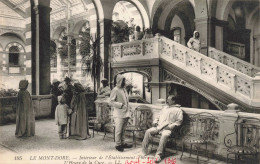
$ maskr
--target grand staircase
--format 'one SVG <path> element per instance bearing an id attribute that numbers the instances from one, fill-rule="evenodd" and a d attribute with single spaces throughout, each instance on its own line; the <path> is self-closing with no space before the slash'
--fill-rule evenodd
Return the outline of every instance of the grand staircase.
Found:
<path id="1" fill-rule="evenodd" d="M 205 56 L 205 55 L 190 49 L 174 41 L 162 36 L 156 36 L 153 38 L 149 39 L 117 44 L 112 45 L 112 64 L 125 63 L 132 63 L 136 61 L 142 61 L 158 59 L 159 61 L 158 65 L 161 69 L 186 82 L 195 87 L 199 90 L 217 100 L 222 104 L 226 105 L 232 103 L 238 104 L 242 110 L 249 112 L 260 113 L 260 74 L 256 74 L 260 72 L 260 68 L 252 65 L 213 48 L 209 46 L 209 57 Z M 164 78 L 159 82 L 165 82 L 168 78 Z M 127 69 L 127 64 L 125 66 Z"/>

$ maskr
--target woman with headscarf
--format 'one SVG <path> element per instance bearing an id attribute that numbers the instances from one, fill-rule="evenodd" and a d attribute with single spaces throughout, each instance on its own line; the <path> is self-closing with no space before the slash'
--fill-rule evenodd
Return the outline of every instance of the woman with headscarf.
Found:
<path id="1" fill-rule="evenodd" d="M 85 95 L 85 90 L 83 86 L 79 83 L 75 83 L 74 86 L 74 93 L 71 102 L 71 107 L 73 111 L 72 115 L 71 116 L 70 135 L 70 138 L 75 139 L 82 140 L 86 139 L 90 137 L 89 133 L 88 120 L 88 112 L 86 106 L 87 108 L 87 101 Z"/>
<path id="2" fill-rule="evenodd" d="M 200 46 L 201 42 L 200 44 L 200 38 L 199 40 L 200 35 L 198 31 L 194 31 L 193 36 L 194 37 L 190 38 L 187 44 L 188 47 L 193 50 L 200 52 L 200 48 L 201 44 Z"/>
<path id="3" fill-rule="evenodd" d="M 28 86 L 28 81 L 26 80 L 21 80 L 19 84 L 19 90 L 17 98 L 16 113 L 16 129 L 15 136 L 18 137 L 27 137 L 34 136 L 35 132 L 35 116 L 34 111 L 32 105 L 32 101 L 30 93 L 26 90 Z"/>

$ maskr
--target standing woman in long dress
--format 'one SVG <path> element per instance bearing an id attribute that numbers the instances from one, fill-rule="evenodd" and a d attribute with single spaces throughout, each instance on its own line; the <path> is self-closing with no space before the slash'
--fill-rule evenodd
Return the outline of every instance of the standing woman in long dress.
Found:
<path id="1" fill-rule="evenodd" d="M 75 83 L 74 86 L 74 93 L 71 102 L 71 107 L 73 111 L 72 115 L 71 116 L 70 138 L 74 139 L 83 140 L 84 140 L 90 137 L 89 133 L 88 120 L 88 112 L 86 107 L 88 106 L 87 101 L 85 95 L 85 90 L 83 86 L 79 83 Z"/>
<path id="2" fill-rule="evenodd" d="M 16 129 L 15 136 L 18 137 L 27 137 L 34 136 L 35 132 L 35 116 L 34 111 L 32 105 L 32 101 L 30 93 L 27 90 L 28 85 L 28 81 L 26 80 L 21 80 L 19 84 L 19 90 L 17 98 L 16 113 Z"/>

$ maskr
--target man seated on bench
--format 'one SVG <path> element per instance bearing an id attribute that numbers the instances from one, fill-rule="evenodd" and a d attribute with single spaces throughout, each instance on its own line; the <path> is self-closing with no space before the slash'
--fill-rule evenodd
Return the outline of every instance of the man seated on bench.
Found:
<path id="1" fill-rule="evenodd" d="M 149 145 L 149 141 L 153 135 L 157 134 L 161 134 L 161 136 L 155 157 L 157 164 L 161 161 L 162 154 L 167 142 L 168 138 L 171 134 L 174 128 L 181 125 L 183 118 L 183 113 L 180 107 L 180 105 L 175 105 L 176 98 L 177 97 L 173 95 L 169 95 L 167 99 L 167 106 L 163 108 L 158 116 L 154 121 L 152 125 L 153 127 L 147 130 L 144 137 L 142 144 L 142 150 L 144 155 L 148 155 L 149 153 L 148 147 Z"/>

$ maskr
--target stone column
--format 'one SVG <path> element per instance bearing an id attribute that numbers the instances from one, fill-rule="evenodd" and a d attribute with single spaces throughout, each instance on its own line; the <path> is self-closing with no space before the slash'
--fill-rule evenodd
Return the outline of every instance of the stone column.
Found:
<path id="1" fill-rule="evenodd" d="M 238 113 L 237 115 L 238 109 L 237 111 L 238 106 L 237 104 L 233 104 L 233 103 L 228 105 L 228 109 L 222 114 L 218 117 L 219 119 L 219 142 L 218 140 L 219 146 L 217 150 L 216 149 L 217 153 L 218 154 L 222 156 L 226 156 L 227 151 L 227 147 L 225 146 L 224 141 L 225 136 L 231 133 L 235 132 L 234 125 L 234 124 L 238 118 Z M 236 141 L 235 135 L 231 135 L 231 136 L 227 138 L 234 144 Z"/>
<path id="2" fill-rule="evenodd" d="M 59 81 L 65 80 L 64 79 L 62 76 L 62 72 L 61 68 L 62 68 L 61 62 L 61 58 L 59 52 L 59 48 L 60 44 L 59 41 L 56 40 L 55 43 L 56 43 L 56 47 L 57 61 L 57 77 Z"/>
<path id="3" fill-rule="evenodd" d="M 196 32 L 197 30 L 200 34 L 201 49 L 200 52 L 201 53 L 205 55 L 207 55 L 208 51 L 208 46 L 213 46 L 215 45 L 214 40 L 215 35 L 214 37 L 215 32 L 214 30 L 214 26 L 212 26 L 211 21 L 208 17 L 200 17 L 202 18 L 197 18 L 194 20 L 196 25 Z"/>
<path id="4" fill-rule="evenodd" d="M 43 5 L 39 4 L 40 5 L 32 6 L 33 8 L 31 16 L 32 20 L 31 24 L 32 36 L 32 94 L 35 95 L 45 95 L 50 94 L 50 56 L 49 52 L 50 44 L 50 14 L 51 8 L 48 6 Z M 46 0 L 44 3 L 47 4 Z"/>
<path id="5" fill-rule="evenodd" d="M 26 9 L 26 15 L 27 17 L 25 18 L 26 24 L 26 29 L 25 33 L 26 39 L 25 44 L 26 44 L 25 48 L 26 54 L 25 64 L 26 72 L 26 81 L 27 79 L 29 83 L 27 91 L 28 90 L 32 95 L 32 38 L 31 21 L 31 9 L 30 7 Z"/>
<path id="6" fill-rule="evenodd" d="M 224 50 L 224 40 L 226 40 L 225 36 L 224 35 L 224 28 L 227 26 L 228 22 L 226 21 L 218 20 L 216 19 L 212 22 L 214 22 L 215 28 L 215 48 L 222 51 Z"/>
<path id="7" fill-rule="evenodd" d="M 80 46 L 80 40 L 76 40 L 76 73 L 75 75 L 77 80 L 79 80 L 82 85 L 82 79 L 81 66 L 82 64 L 81 63 L 82 57 L 79 51 L 80 47 L 79 44 Z"/>
<path id="8" fill-rule="evenodd" d="M 252 53 L 251 59 L 251 63 L 256 66 L 260 67 L 260 34 L 256 35 L 254 35 L 253 38 L 252 50 L 251 53 L 252 51 L 251 55 Z"/>
<path id="9" fill-rule="evenodd" d="M 100 51 L 103 61 L 104 66 L 103 73 L 104 78 L 107 78 L 108 80 L 109 73 L 109 69 L 110 65 L 109 61 L 110 55 L 110 50 L 109 46 L 111 41 L 111 32 L 112 20 L 108 19 L 101 19 L 103 20 L 99 20 L 100 34 L 101 38 L 102 36 L 100 47 Z"/>

